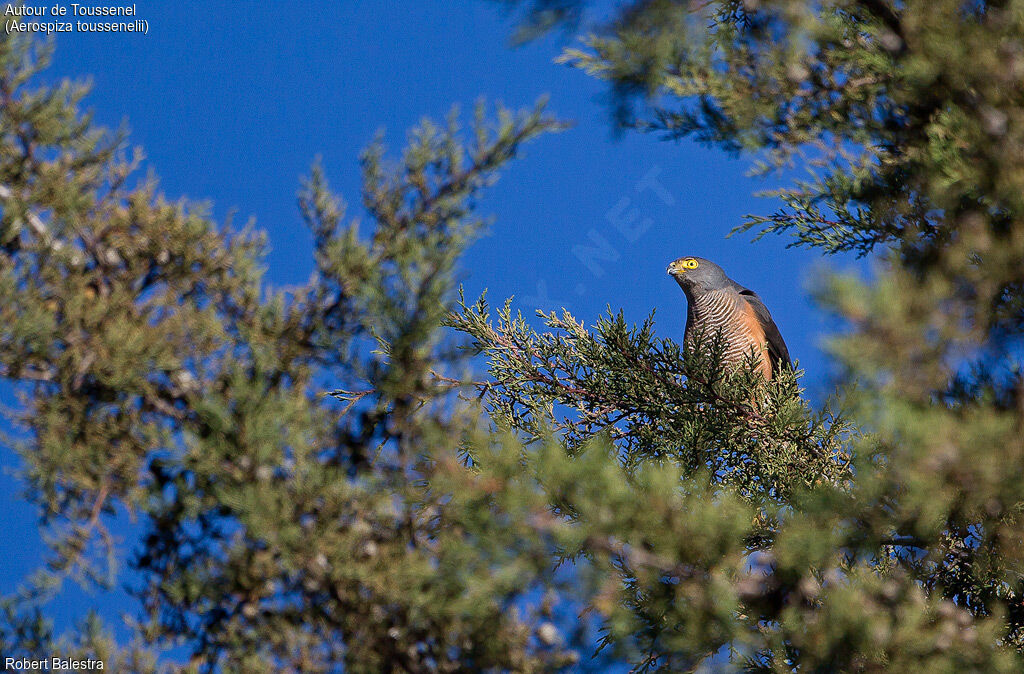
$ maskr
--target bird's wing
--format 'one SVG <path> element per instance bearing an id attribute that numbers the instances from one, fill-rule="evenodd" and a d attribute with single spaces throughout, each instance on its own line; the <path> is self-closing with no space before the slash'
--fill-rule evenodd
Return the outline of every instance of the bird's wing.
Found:
<path id="1" fill-rule="evenodd" d="M 792 369 L 792 364 L 788 348 L 768 309 L 760 297 L 753 291 L 734 282 L 734 286 L 739 293 L 748 303 L 752 308 L 765 334 L 769 356 L 773 371 L 777 371 L 784 367 Z"/>

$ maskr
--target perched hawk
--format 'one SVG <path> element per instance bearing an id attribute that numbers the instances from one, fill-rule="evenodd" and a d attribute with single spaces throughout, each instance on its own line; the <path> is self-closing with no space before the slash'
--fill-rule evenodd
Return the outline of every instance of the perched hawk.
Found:
<path id="1" fill-rule="evenodd" d="M 731 280 L 717 264 L 699 257 L 683 257 L 672 262 L 667 270 L 685 292 L 688 302 L 687 320 L 683 342 L 689 347 L 696 334 L 713 335 L 720 331 L 725 344 L 724 363 L 734 369 L 740 365 L 752 351 L 761 357 L 759 369 L 766 381 L 783 368 L 792 368 L 788 349 L 766 306 L 756 293 Z"/>

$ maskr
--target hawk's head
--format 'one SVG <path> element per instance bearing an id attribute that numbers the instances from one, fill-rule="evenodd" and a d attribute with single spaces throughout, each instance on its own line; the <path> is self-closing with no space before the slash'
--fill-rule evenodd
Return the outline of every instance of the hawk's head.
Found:
<path id="1" fill-rule="evenodd" d="M 673 261 L 667 268 L 667 273 L 673 277 L 685 292 L 697 294 L 710 291 L 719 290 L 730 286 L 730 281 L 723 270 L 717 264 L 700 257 L 686 256 Z"/>

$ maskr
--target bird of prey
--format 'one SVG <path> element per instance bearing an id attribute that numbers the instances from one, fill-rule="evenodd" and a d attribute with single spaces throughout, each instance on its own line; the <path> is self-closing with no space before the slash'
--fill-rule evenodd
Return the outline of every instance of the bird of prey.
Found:
<path id="1" fill-rule="evenodd" d="M 723 362 L 726 366 L 735 369 L 742 364 L 752 351 L 760 360 L 758 370 L 767 382 L 783 368 L 793 368 L 785 342 L 762 299 L 754 292 L 731 280 L 717 264 L 700 257 L 681 257 L 668 266 L 667 273 L 675 279 L 686 295 L 688 303 L 687 319 L 683 343 L 689 348 L 698 335 L 711 336 L 720 331 L 724 342 Z"/>

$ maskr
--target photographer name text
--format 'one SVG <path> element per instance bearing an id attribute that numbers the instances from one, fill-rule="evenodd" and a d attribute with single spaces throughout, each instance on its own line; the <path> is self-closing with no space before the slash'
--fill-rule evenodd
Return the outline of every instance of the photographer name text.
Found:
<path id="1" fill-rule="evenodd" d="M 4 657 L 4 671 L 85 671 L 92 670 L 96 671 L 105 669 L 103 661 L 98 659 L 85 659 L 55 657 L 39 659 Z"/>

